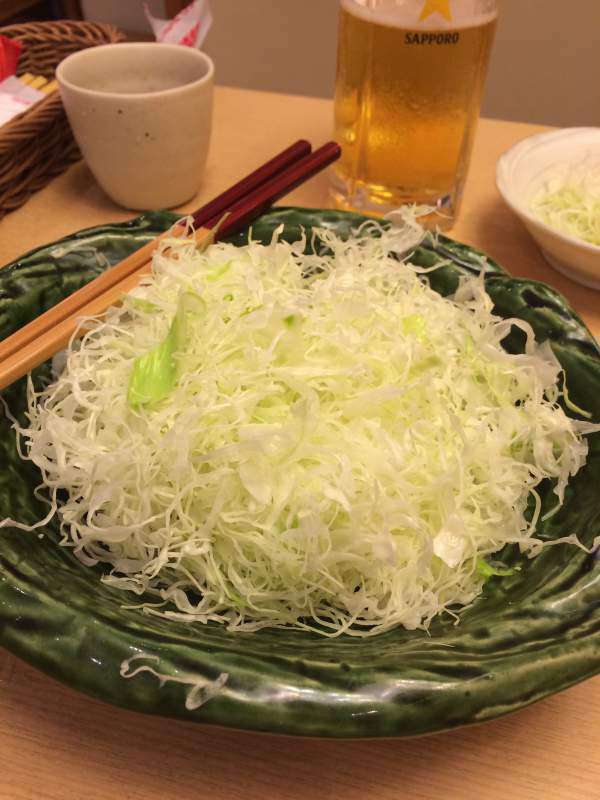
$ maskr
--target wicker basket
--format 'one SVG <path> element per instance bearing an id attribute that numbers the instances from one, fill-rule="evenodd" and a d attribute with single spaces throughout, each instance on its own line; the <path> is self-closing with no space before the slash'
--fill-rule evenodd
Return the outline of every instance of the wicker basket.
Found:
<path id="1" fill-rule="evenodd" d="M 81 156 L 73 138 L 58 91 L 52 93 L 31 108 L 0 127 L 0 219 L 8 212 L 21 206 L 29 197 Z M 0 33 L 21 42 L 23 46 L 18 67 L 19 75 L 26 72 L 52 79 L 56 67 L 63 58 L 74 52 L 91 46 L 122 41 L 125 37 L 112 25 L 87 22 L 59 21 L 55 22 L 28 23 L 0 28 Z"/>

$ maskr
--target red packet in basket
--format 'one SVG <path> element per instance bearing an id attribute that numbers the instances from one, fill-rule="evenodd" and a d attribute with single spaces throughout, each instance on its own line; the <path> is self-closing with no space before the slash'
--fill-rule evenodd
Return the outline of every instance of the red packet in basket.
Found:
<path id="1" fill-rule="evenodd" d="M 212 22 L 212 16 L 208 0 L 195 0 L 177 14 L 172 20 L 164 20 L 153 17 L 145 4 L 145 12 L 152 28 L 157 42 L 177 44 L 188 46 L 200 49 Z"/>
<path id="2" fill-rule="evenodd" d="M 0 80 L 16 74 L 17 63 L 22 47 L 20 43 L 0 34 Z"/>

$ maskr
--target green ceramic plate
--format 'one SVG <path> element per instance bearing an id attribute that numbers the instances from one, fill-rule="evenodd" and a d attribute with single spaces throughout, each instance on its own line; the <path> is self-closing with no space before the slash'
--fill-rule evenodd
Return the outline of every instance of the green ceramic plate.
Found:
<path id="1" fill-rule="evenodd" d="M 151 713 L 259 731 L 334 737 L 412 736 L 499 717 L 600 672 L 600 560 L 567 545 L 549 548 L 511 577 L 490 579 L 479 599 L 455 627 L 449 619 L 435 621 L 429 635 L 398 629 L 371 639 L 342 638 L 332 641 L 302 632 L 279 630 L 233 635 L 218 626 L 189 625 L 144 617 L 139 612 L 121 609 L 123 595 L 99 583 L 98 573 L 82 566 L 67 549 L 55 546 L 56 524 L 50 524 L 43 539 L 13 530 L 0 533 L 0 643 L 17 655 L 73 687 L 120 706 Z M 171 224 L 174 216 L 156 212 L 126 223 L 87 230 L 27 255 L 0 272 L 0 338 L 6 336 Z M 513 278 L 491 263 L 485 281 L 500 315 L 527 318 L 539 339 L 549 338 L 566 371 L 573 399 L 600 420 L 600 352 L 589 332 L 561 296 L 543 284 Z M 588 464 L 571 483 L 563 510 L 542 528 L 541 536 L 552 538 L 575 532 L 589 545 L 600 532 L 600 436 L 591 437 Z M 0 420 L 0 515 L 32 522 L 43 515 L 45 506 L 33 495 L 40 475 L 16 456 L 13 434 L 5 417 Z M 274 227 L 284 221 L 286 238 L 297 238 L 300 226 L 325 225 L 346 233 L 364 218 L 342 213 L 289 208 L 266 214 L 254 227 L 254 237 L 269 240 Z M 414 255 L 424 266 L 449 257 L 453 264 L 431 274 L 431 284 L 442 294 L 452 290 L 461 274 L 477 268 L 477 252 L 442 237 L 436 245 L 427 241 Z M 123 660 L 140 653 L 156 657 L 151 663 L 160 672 L 178 679 L 160 685 L 155 676 L 145 671 L 128 680 L 119 675 Z M 187 710 L 185 702 L 193 687 L 213 680 L 224 671 L 230 677 L 220 691 L 199 708 Z M 13 414 L 22 415 L 25 405 L 23 380 L 4 393 Z M 516 335 L 507 345 L 515 351 L 523 344 Z M 516 562 L 518 554 L 509 550 L 503 557 Z"/>

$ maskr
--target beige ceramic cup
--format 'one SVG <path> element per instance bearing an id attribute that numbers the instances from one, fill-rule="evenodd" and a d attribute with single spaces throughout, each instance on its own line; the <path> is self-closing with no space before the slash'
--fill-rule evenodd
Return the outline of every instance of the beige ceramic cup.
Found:
<path id="1" fill-rule="evenodd" d="M 61 62 L 57 70 L 57 77 L 65 109 L 77 142 L 88 165 L 101 187 L 118 205 L 137 210 L 167 208 L 182 204 L 195 195 L 199 187 L 209 147 L 212 117 L 214 67 L 210 58 L 198 50 L 177 45 L 153 43 L 126 43 L 94 47 L 74 53 Z"/>

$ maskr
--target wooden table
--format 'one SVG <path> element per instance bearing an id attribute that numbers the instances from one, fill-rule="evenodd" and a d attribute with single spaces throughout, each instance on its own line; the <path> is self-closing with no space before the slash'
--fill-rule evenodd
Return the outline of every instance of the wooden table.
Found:
<path id="1" fill-rule="evenodd" d="M 600 678 L 596 678 L 509 717 L 477 727 L 417 740 L 348 742 L 302 740 L 241 733 L 137 715 L 105 705 L 62 686 L 0 650 L 0 799 L 7 800 L 190 800 L 194 798 L 226 800 L 438 800 L 599 800 L 600 792 Z M 484 120 L 480 125 L 462 213 L 452 235 L 481 248 L 514 273 L 547 281 L 564 293 L 598 336 L 600 332 L 600 294 L 579 286 L 551 270 L 494 190 L 495 159 L 516 141 L 540 130 L 539 126 Z M 300 135 L 319 143 L 331 136 L 331 102 L 222 88 L 217 91 L 214 135 L 210 158 L 199 197 L 188 206 L 194 208 Z M 86 226 L 132 216 L 116 207 L 98 190 L 84 164 L 77 164 L 0 224 L 0 264 L 30 249 Z M 314 207 L 327 205 L 327 178 L 321 175 L 289 196 L 289 202 Z"/>

